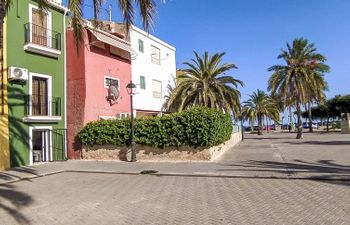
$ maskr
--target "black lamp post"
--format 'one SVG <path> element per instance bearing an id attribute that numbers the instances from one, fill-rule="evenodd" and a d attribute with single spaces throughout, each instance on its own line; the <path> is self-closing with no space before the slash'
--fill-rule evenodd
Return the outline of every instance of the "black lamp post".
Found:
<path id="1" fill-rule="evenodd" d="M 133 100 L 133 96 L 136 92 L 136 85 L 130 81 L 126 87 L 127 89 L 127 91 L 130 96 L 131 115 L 131 162 L 136 162 L 136 151 L 135 147 L 134 132 L 134 115 Z"/>

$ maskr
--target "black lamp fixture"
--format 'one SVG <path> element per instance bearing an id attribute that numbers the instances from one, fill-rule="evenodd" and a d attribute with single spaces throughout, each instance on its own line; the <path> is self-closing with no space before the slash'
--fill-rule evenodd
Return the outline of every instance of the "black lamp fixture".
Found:
<path id="1" fill-rule="evenodd" d="M 134 116 L 133 99 L 133 95 L 135 95 L 136 91 L 136 85 L 130 81 L 127 85 L 126 87 L 127 91 L 130 96 L 130 100 L 131 114 L 130 119 L 131 117 L 131 132 L 130 134 L 131 138 L 130 142 L 131 146 L 131 162 L 136 162 L 136 153 L 134 135 Z"/>

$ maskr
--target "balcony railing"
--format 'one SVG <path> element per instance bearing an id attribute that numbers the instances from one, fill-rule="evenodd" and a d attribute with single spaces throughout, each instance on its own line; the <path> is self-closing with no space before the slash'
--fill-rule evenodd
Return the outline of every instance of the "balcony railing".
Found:
<path id="1" fill-rule="evenodd" d="M 50 98 L 47 96 L 30 95 L 26 95 L 24 96 L 25 100 L 25 103 L 26 107 L 25 116 L 61 116 L 61 98 L 59 97 L 54 97 Z"/>
<path id="2" fill-rule="evenodd" d="M 48 48 L 50 48 L 61 51 L 61 33 L 51 30 L 47 29 L 47 28 L 30 23 L 26 23 L 28 24 L 25 24 L 25 43 L 28 44 L 30 43 L 42 46 Z"/>

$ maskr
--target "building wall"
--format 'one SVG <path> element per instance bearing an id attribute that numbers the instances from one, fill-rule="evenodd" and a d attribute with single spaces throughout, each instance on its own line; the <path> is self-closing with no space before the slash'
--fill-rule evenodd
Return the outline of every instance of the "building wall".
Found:
<path id="1" fill-rule="evenodd" d="M 79 54 L 77 54 L 76 47 L 73 37 L 72 31 L 67 31 L 67 69 L 68 91 L 67 107 L 68 115 L 68 152 L 69 158 L 77 159 L 81 158 L 81 144 L 77 136 L 79 132 L 87 122 L 99 120 L 101 116 L 108 116 L 115 117 L 119 113 L 130 113 L 130 99 L 126 89 L 126 85 L 131 79 L 131 66 L 130 61 L 114 56 L 109 53 L 109 47 L 107 44 L 105 50 L 89 45 L 90 34 L 87 32 L 84 33 L 84 41 L 79 50 Z M 107 101 L 108 90 L 104 84 L 104 80 L 105 76 L 118 78 L 120 87 L 120 99 L 115 103 Z"/>
<path id="2" fill-rule="evenodd" d="M 23 95 L 29 95 L 28 81 L 23 83 L 15 82 L 9 82 L 8 88 L 9 120 L 11 166 L 15 166 L 28 165 L 29 161 L 29 126 L 39 125 L 42 126 L 53 126 L 53 128 L 64 128 L 64 85 L 64 49 L 62 49 L 61 54 L 58 58 L 52 58 L 45 56 L 24 51 L 25 33 L 24 24 L 29 23 L 29 3 L 37 5 L 36 1 L 26 0 L 12 1 L 12 5 L 8 13 L 7 19 L 8 25 L 7 29 L 8 39 L 7 46 L 8 52 L 7 56 L 8 60 L 8 66 L 16 66 L 26 68 L 31 72 L 49 75 L 52 77 L 52 96 L 57 97 L 61 97 L 61 111 L 62 119 L 57 123 L 23 123 L 23 119 L 25 112 L 25 103 Z M 61 33 L 61 46 L 63 46 L 63 11 L 50 6 L 50 11 L 52 14 L 52 29 Z"/>
<path id="3" fill-rule="evenodd" d="M 155 111 L 160 112 L 164 101 L 164 97 L 166 94 L 166 88 L 168 84 L 173 82 L 173 79 L 176 75 L 176 62 L 175 55 L 176 51 L 175 48 L 155 37 L 133 26 L 130 32 L 131 47 L 137 52 L 137 56 L 132 59 L 132 79 L 135 84 L 140 84 L 140 76 L 144 76 L 146 81 L 146 89 L 142 90 L 139 85 L 137 90 L 138 94 L 135 97 L 134 105 L 136 110 Z M 152 80 L 154 79 L 162 82 L 162 97 L 161 99 L 153 97 L 153 93 Z M 151 45 L 152 45 L 160 49 L 160 66 L 151 62 Z M 143 40 L 144 46 L 144 53 L 140 52 L 138 48 L 139 43 L 139 39 Z"/>
<path id="4" fill-rule="evenodd" d="M 109 47 L 107 44 L 105 50 L 93 46 L 87 45 L 85 49 L 85 69 L 86 89 L 85 112 L 84 123 L 99 119 L 100 116 L 115 116 L 119 113 L 130 113 L 130 98 L 127 92 L 126 86 L 131 81 L 131 66 L 130 61 L 114 56 L 109 53 Z M 107 76 L 119 79 L 120 93 L 120 98 L 115 104 L 107 101 L 108 90 L 104 85 L 104 77 Z"/>
<path id="5" fill-rule="evenodd" d="M 80 159 L 81 151 L 80 153 L 81 145 L 79 140 L 76 136 L 83 127 L 84 125 L 84 114 L 86 94 L 85 75 L 85 50 L 84 52 L 85 45 L 81 44 L 78 50 L 74 39 L 72 30 L 67 30 L 66 36 L 67 46 L 67 130 L 67 142 L 68 158 L 73 159 Z"/>

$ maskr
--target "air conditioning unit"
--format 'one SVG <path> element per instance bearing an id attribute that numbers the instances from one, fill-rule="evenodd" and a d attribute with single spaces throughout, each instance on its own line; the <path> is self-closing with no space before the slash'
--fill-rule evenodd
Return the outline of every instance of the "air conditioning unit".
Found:
<path id="1" fill-rule="evenodd" d="M 11 80 L 21 80 L 25 81 L 28 80 L 29 74 L 28 70 L 23 68 L 17 67 L 9 67 L 8 72 L 8 79 Z"/>

